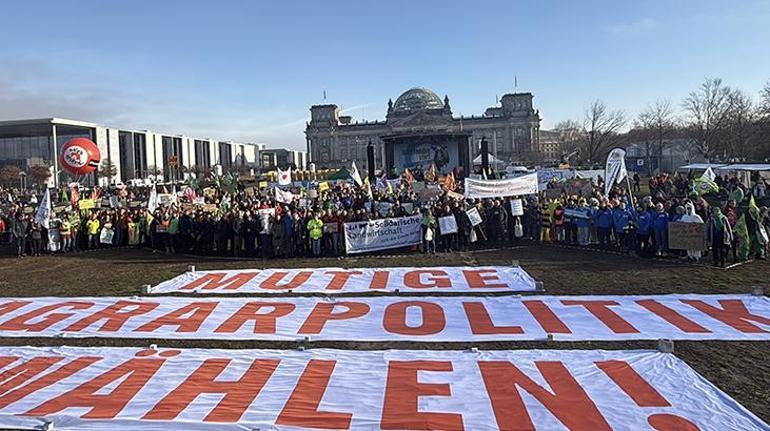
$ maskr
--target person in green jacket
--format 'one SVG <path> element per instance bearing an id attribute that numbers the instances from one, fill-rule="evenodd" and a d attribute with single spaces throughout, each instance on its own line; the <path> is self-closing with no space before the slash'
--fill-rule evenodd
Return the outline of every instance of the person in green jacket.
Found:
<path id="1" fill-rule="evenodd" d="M 320 241 L 323 234 L 323 230 L 324 222 L 320 219 L 320 215 L 316 213 L 313 218 L 308 222 L 307 227 L 311 239 L 312 247 L 312 251 L 314 256 L 319 256 L 321 253 Z"/>
<path id="2" fill-rule="evenodd" d="M 173 213 L 170 218 L 167 233 L 169 236 L 169 241 L 172 253 L 176 253 L 178 242 L 178 235 L 180 231 L 179 224 L 179 219 L 177 214 Z"/>

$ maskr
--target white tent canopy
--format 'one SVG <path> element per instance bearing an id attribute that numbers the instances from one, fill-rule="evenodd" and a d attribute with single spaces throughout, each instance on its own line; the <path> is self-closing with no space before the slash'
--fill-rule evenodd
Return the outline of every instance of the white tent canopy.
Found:
<path id="1" fill-rule="evenodd" d="M 489 164 L 500 165 L 504 165 L 507 164 L 503 161 L 496 158 L 491 154 L 488 154 L 488 156 Z M 474 166 L 483 164 L 482 163 L 482 156 L 480 153 L 473 161 Z"/>
<path id="2" fill-rule="evenodd" d="M 770 164 L 733 164 L 729 165 L 723 165 L 717 169 L 724 171 L 770 171 Z"/>
<path id="3" fill-rule="evenodd" d="M 709 168 L 715 169 L 719 169 L 726 164 L 706 163 L 692 163 L 684 166 L 680 166 L 678 170 L 705 170 Z"/>

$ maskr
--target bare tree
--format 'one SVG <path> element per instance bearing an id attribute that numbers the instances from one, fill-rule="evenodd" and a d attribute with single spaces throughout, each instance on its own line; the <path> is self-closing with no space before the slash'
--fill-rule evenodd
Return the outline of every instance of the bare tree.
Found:
<path id="1" fill-rule="evenodd" d="M 730 159 L 737 160 L 744 160 L 752 156 L 749 151 L 751 141 L 759 133 L 759 125 L 757 124 L 758 114 L 750 97 L 741 91 L 736 89 L 729 92 L 728 99 L 728 105 L 726 113 L 726 124 L 727 134 L 724 139 L 725 145 L 725 153 Z"/>
<path id="2" fill-rule="evenodd" d="M 621 138 L 619 132 L 626 122 L 623 111 L 619 110 L 611 111 L 602 100 L 595 100 L 586 111 L 583 127 L 586 134 L 580 147 L 580 151 L 581 159 L 590 164 L 600 161 L 613 147 L 621 142 Z"/>
<path id="3" fill-rule="evenodd" d="M 687 115 L 686 122 L 687 126 L 699 152 L 708 159 L 720 155 L 724 156 L 723 151 L 719 144 L 719 140 L 725 131 L 728 115 L 728 110 L 730 103 L 730 88 L 722 83 L 720 78 L 706 80 L 697 91 L 692 92 L 683 100 L 683 107 Z"/>
<path id="4" fill-rule="evenodd" d="M 18 166 L 14 165 L 4 165 L 0 170 L 0 184 L 7 186 L 19 186 L 20 182 L 20 176 L 22 172 Z"/>
<path id="5" fill-rule="evenodd" d="M 98 169 L 98 173 L 102 176 L 107 177 L 109 182 L 111 182 L 113 178 L 117 175 L 117 166 L 112 162 L 108 159 L 104 159 Z"/>
<path id="6" fill-rule="evenodd" d="M 658 169 L 662 169 L 663 151 L 663 142 L 667 135 L 675 128 L 676 124 L 673 111 L 670 100 L 664 99 L 659 99 L 647 106 L 645 110 L 640 113 L 635 123 L 636 127 L 642 130 L 646 138 L 646 153 L 648 173 L 651 173 L 651 156 L 650 140 L 654 139 L 657 144 Z"/>

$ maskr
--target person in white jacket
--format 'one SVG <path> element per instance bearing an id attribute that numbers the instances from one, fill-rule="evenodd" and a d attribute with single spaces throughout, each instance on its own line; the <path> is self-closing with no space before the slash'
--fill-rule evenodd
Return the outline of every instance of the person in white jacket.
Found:
<path id="1" fill-rule="evenodd" d="M 698 223 L 702 225 L 704 222 L 702 218 L 695 212 L 695 208 L 691 202 L 687 202 L 685 205 L 685 213 L 679 221 L 681 222 L 694 223 Z M 702 256 L 702 249 L 693 249 L 691 250 L 687 250 L 688 259 L 696 261 L 700 260 Z"/>

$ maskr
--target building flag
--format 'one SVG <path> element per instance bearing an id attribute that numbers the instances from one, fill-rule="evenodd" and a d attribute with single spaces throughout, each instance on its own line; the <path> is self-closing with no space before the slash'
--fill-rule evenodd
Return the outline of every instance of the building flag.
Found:
<path id="1" fill-rule="evenodd" d="M 50 189 L 46 187 L 46 189 L 43 195 L 42 199 L 35 216 L 35 222 L 39 224 L 49 230 L 49 226 L 50 216 L 52 211 L 51 206 L 50 193 Z"/>
<path id="2" fill-rule="evenodd" d="M 359 187 L 363 185 L 363 182 L 357 167 L 354 160 L 353 160 L 350 175 L 355 182 Z"/>
<path id="3" fill-rule="evenodd" d="M 291 167 L 287 168 L 286 170 L 282 170 L 278 167 L 276 167 L 278 174 L 278 183 L 279 185 L 284 186 L 290 185 L 292 181 L 291 176 Z"/>
<path id="4" fill-rule="evenodd" d="M 627 177 L 627 171 L 625 163 L 625 151 L 620 148 L 614 148 L 609 154 L 607 158 L 605 170 L 605 195 L 608 195 L 614 184 L 622 182 L 621 181 Z"/>

